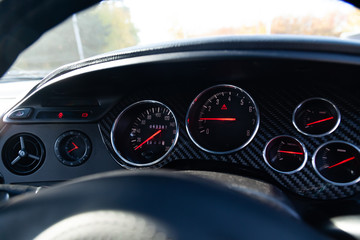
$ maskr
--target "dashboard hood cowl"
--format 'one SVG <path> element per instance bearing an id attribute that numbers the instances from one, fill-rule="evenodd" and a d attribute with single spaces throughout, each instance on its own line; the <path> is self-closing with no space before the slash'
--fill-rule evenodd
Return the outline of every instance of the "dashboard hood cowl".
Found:
<path id="1" fill-rule="evenodd" d="M 265 51 L 285 51 L 327 53 L 354 55 L 360 55 L 360 43 L 356 41 L 339 39 L 332 37 L 299 36 L 287 35 L 258 35 L 256 36 L 228 36 L 218 37 L 198 38 L 187 40 L 174 41 L 158 44 L 132 47 L 99 55 L 83 60 L 63 66 L 48 74 L 38 86 L 38 88 L 50 80 L 71 71 L 97 64 L 115 61 L 123 59 L 169 53 L 179 53 L 201 51 L 256 51 L 260 50 Z"/>

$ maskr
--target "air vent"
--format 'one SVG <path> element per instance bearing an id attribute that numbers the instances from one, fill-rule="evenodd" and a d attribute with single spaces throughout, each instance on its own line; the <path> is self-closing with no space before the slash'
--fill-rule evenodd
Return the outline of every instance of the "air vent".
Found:
<path id="1" fill-rule="evenodd" d="M 32 173 L 39 169 L 43 162 L 45 155 L 45 150 L 43 145 L 39 138 L 31 134 L 25 133 L 15 135 L 7 140 L 3 148 L 2 153 L 2 157 L 4 164 L 8 170 L 18 175 L 27 175 Z"/>

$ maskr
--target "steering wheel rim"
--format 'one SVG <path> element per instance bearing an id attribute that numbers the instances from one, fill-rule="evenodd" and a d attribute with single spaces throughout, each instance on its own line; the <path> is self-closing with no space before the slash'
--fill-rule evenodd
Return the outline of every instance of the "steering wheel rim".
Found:
<path id="1" fill-rule="evenodd" d="M 10 201 L 3 206 L 0 215 L 0 239 L 29 239 L 34 238 L 52 225 L 64 219 L 78 214 L 95 211 L 108 210 L 123 211 L 140 215 L 158 222 L 167 227 L 173 235 L 172 239 L 302 239 L 306 238 L 317 239 L 328 239 L 302 222 L 259 201 L 241 193 L 228 189 L 219 183 L 176 172 L 156 171 L 136 171 L 128 172 L 118 171 L 86 177 L 53 187 L 34 195 L 21 196 Z"/>

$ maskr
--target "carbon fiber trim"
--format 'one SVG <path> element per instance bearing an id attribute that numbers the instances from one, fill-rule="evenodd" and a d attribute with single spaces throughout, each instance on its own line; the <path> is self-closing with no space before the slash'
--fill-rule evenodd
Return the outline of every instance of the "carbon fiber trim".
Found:
<path id="1" fill-rule="evenodd" d="M 263 172 L 267 174 L 282 186 L 299 195 L 314 199 L 337 199 L 352 196 L 360 191 L 360 183 L 349 186 L 336 186 L 323 181 L 312 168 L 311 161 L 307 161 L 305 167 L 300 171 L 291 175 L 278 173 L 267 166 L 262 157 L 263 150 L 267 142 L 274 137 L 280 135 L 288 135 L 293 136 L 302 142 L 308 150 L 310 160 L 317 147 L 328 141 L 335 140 L 347 141 L 356 145 L 360 146 L 360 137 L 357 133 L 360 129 L 360 114 L 359 110 L 360 102 L 358 98 L 350 96 L 344 99 L 345 94 L 335 88 L 328 88 L 319 93 L 317 88 L 292 87 L 280 89 L 243 87 L 237 82 L 227 82 L 241 87 L 251 95 L 259 107 L 260 113 L 260 127 L 256 136 L 248 146 L 236 153 L 224 155 L 217 155 L 206 153 L 195 146 L 188 136 L 185 129 L 185 118 L 187 110 L 193 98 L 207 86 L 185 92 L 173 92 L 165 96 L 151 93 L 152 89 L 138 92 L 126 97 L 101 120 L 99 126 L 105 143 L 114 158 L 124 167 L 131 168 L 119 159 L 111 148 L 110 131 L 115 118 L 126 106 L 139 100 L 150 99 L 161 101 L 169 106 L 174 112 L 178 120 L 180 130 L 178 142 L 170 155 L 163 161 L 151 167 L 159 168 L 173 161 L 184 159 L 190 159 L 196 161 L 197 159 L 222 161 L 222 162 L 239 164 L 239 167 L 249 167 Z M 342 115 L 342 120 L 337 130 L 330 135 L 318 138 L 306 136 L 298 132 L 292 124 L 292 114 L 297 105 L 304 100 L 312 97 L 323 97 L 337 105 Z"/>

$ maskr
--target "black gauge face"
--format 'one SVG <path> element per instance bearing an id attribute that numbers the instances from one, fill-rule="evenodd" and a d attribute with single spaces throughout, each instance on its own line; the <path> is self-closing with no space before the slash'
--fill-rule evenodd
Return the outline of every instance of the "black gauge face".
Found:
<path id="1" fill-rule="evenodd" d="M 237 87 L 229 85 L 218 85 L 204 91 L 197 96 L 192 103 L 188 111 L 186 119 L 186 125 L 189 136 L 197 146 L 206 151 L 212 153 L 230 153 L 239 150 L 247 145 L 255 135 L 259 126 L 259 112 L 252 98 L 244 91 Z"/>
<path id="2" fill-rule="evenodd" d="M 77 166 L 81 164 L 86 161 L 89 157 L 91 152 L 91 143 L 88 137 L 84 134 L 78 131 L 70 131 L 62 134 L 57 139 L 54 147 L 55 153 L 60 162 L 66 165 L 71 166 Z"/>
<path id="3" fill-rule="evenodd" d="M 296 139 L 292 137 L 288 136 L 278 136 L 269 141 L 266 146 L 263 154 L 265 162 L 273 169 L 277 171 L 282 173 L 291 174 L 301 170 L 305 166 L 307 159 L 307 153 L 304 146 Z"/>
<path id="4" fill-rule="evenodd" d="M 360 180 L 360 154 L 359 149 L 355 146 L 346 142 L 334 141 L 335 142 L 330 142 L 323 145 L 317 149 L 313 157 L 313 166 L 317 173 L 325 180 L 333 184 L 338 185 L 348 185 L 356 183 Z"/>
<path id="5" fill-rule="evenodd" d="M 293 123 L 296 128 L 302 133 L 306 135 L 318 137 L 326 135 L 332 133 L 336 129 L 340 122 L 340 113 L 336 106 L 327 100 L 319 98 L 313 98 L 305 101 L 300 104 L 295 110 L 293 116 Z"/>
<path id="6" fill-rule="evenodd" d="M 174 146 L 177 140 L 178 134 L 178 129 L 177 122 L 174 115 L 170 109 L 162 103 L 154 101 L 141 101 L 130 106 L 119 115 L 114 124 L 111 138 L 113 147 L 118 156 L 126 163 L 135 166 L 149 166 L 157 163 L 163 159 L 170 151 Z"/>

